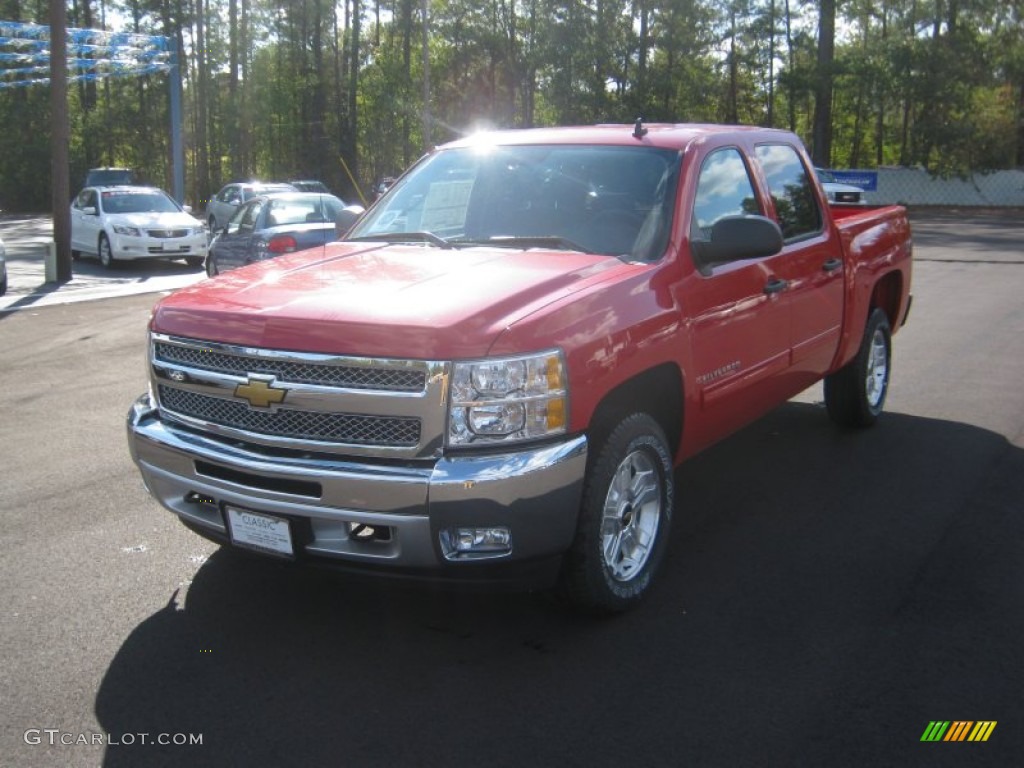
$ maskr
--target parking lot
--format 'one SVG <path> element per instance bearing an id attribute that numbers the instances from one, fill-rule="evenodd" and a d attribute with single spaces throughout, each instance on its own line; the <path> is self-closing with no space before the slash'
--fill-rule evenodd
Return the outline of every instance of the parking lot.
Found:
<path id="1" fill-rule="evenodd" d="M 3 620 L 0 624 L 3 764 L 22 766 L 266 765 L 421 766 L 1010 766 L 1024 754 L 1024 579 L 1024 313 L 1024 219 L 1018 214 L 945 212 L 913 215 L 916 258 L 911 321 L 894 339 L 894 373 L 886 413 L 875 429 L 853 435 L 832 428 L 815 387 L 677 470 L 676 522 L 662 580 L 639 610 L 606 622 L 574 616 L 544 595 L 456 593 L 307 572 L 221 550 L 185 529 L 148 497 L 128 456 L 123 415 L 145 386 L 145 324 L 159 293 L 203 276 L 179 262 L 96 275 L 106 298 L 28 285 L 29 248 L 0 221 L 14 280 L 0 312 L 0 531 Z M 984 743 L 921 742 L 931 721 L 994 721 L 991 737 Z M 76 263 L 76 279 L 87 278 L 98 265 Z"/>
<path id="2" fill-rule="evenodd" d="M 72 280 L 63 284 L 47 282 L 46 261 L 52 238 L 52 218 L 47 216 L 0 214 L 0 236 L 5 242 L 9 285 L 7 293 L 0 297 L 0 312 L 7 310 L 36 309 L 47 306 L 143 293 L 159 292 L 184 287 L 205 277 L 204 269 L 189 267 L 182 261 L 155 261 L 119 265 L 114 269 L 105 269 L 96 260 L 84 259 L 73 262 Z"/>

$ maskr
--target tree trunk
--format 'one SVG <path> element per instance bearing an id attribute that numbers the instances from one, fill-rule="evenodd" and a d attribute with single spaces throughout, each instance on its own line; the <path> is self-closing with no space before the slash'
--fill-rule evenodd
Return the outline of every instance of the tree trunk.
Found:
<path id="1" fill-rule="evenodd" d="M 820 10 L 818 34 L 817 77 L 815 96 L 815 107 L 812 137 L 812 157 L 815 165 L 827 167 L 831 164 L 833 75 L 836 0 L 822 0 Z"/>

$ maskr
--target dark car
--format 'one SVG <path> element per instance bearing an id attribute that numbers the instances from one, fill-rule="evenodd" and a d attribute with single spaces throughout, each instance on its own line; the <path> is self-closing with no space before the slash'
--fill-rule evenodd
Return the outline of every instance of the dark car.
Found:
<path id="1" fill-rule="evenodd" d="M 222 231 L 212 240 L 206 265 L 207 275 L 213 276 L 222 272 L 283 254 L 317 246 L 336 239 L 335 220 L 345 204 L 336 196 L 311 193 L 274 193 L 256 196 L 241 206 Z"/>
<path id="2" fill-rule="evenodd" d="M 115 167 L 102 167 L 89 169 L 82 187 L 118 186 L 123 185 L 136 185 L 138 181 L 135 171 L 129 168 Z"/>
<path id="3" fill-rule="evenodd" d="M 207 204 L 206 216 L 209 228 L 214 234 L 225 226 L 243 203 L 258 195 L 280 192 L 294 192 L 298 190 L 290 184 L 282 183 L 270 183 L 255 181 L 248 182 L 232 182 L 225 185 L 220 190 Z"/>

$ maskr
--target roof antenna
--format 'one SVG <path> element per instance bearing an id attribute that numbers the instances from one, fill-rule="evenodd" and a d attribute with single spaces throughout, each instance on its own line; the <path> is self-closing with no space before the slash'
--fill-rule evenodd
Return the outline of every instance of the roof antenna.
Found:
<path id="1" fill-rule="evenodd" d="M 647 128 L 643 126 L 643 117 L 637 117 L 634 125 L 634 129 L 632 135 L 635 139 L 640 139 L 647 134 L 648 130 Z"/>

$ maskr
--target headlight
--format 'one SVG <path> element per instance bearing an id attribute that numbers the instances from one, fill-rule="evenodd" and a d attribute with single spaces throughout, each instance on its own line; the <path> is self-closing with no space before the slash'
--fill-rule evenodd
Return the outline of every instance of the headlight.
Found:
<path id="1" fill-rule="evenodd" d="M 453 367 L 450 400 L 448 442 L 450 446 L 503 443 L 535 439 L 565 433 L 567 428 L 567 387 L 565 365 L 561 352 L 554 350 L 530 356 L 509 358 L 495 358 L 478 361 L 456 362 Z"/>
<path id="2" fill-rule="evenodd" d="M 141 237 L 141 233 L 138 228 L 130 226 L 114 224 L 112 228 L 115 233 L 122 235 L 137 237 Z"/>

